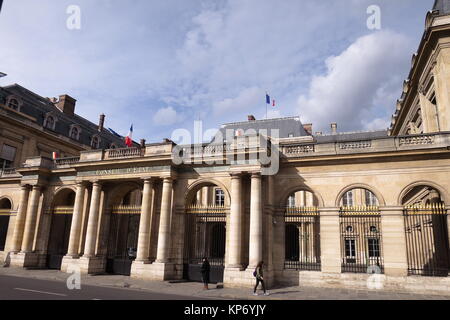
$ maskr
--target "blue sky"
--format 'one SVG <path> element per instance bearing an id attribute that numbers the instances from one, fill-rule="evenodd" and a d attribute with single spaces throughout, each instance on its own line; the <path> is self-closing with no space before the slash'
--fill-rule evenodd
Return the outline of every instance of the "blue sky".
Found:
<path id="1" fill-rule="evenodd" d="M 0 85 L 17 83 L 45 97 L 52 97 L 66 93 L 77 99 L 77 113 L 96 123 L 100 113 L 106 113 L 106 125 L 123 135 L 127 134 L 130 124 L 134 123 L 134 139 L 146 138 L 148 142 L 156 142 L 172 135 L 173 130 L 180 128 L 192 130 L 194 119 L 204 120 L 204 129 L 215 128 L 226 122 L 244 121 L 250 113 L 260 119 L 265 117 L 265 91 L 275 99 L 278 107 L 269 109 L 269 117 L 300 116 L 303 122 L 312 122 L 314 131 L 329 131 L 330 122 L 337 122 L 340 131 L 387 129 L 404 81 L 409 71 L 412 55 L 418 47 L 423 31 L 426 12 L 432 8 L 433 0 L 191 0 L 5 0 L 0 17 L 0 70 L 9 75 L 0 80 Z M 381 30 L 369 30 L 366 25 L 367 9 L 371 4 L 381 7 Z M 65 24 L 70 15 L 66 13 L 68 5 L 78 5 L 81 10 L 81 30 L 69 30 Z"/>

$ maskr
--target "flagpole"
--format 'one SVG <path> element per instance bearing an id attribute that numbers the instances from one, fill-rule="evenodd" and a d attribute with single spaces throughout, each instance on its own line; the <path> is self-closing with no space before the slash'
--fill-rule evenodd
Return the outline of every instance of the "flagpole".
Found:
<path id="1" fill-rule="evenodd" d="M 266 91 L 266 121 L 268 118 L 268 109 L 267 98 L 268 94 Z"/>

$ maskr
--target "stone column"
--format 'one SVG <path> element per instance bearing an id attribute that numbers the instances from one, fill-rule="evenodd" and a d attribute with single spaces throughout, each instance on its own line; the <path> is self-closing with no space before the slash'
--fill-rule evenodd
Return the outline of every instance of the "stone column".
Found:
<path id="1" fill-rule="evenodd" d="M 27 210 L 22 246 L 21 252 L 27 253 L 32 252 L 35 233 L 39 203 L 39 201 L 41 194 L 41 188 L 38 184 L 32 187 L 31 196 L 29 202 Z"/>
<path id="2" fill-rule="evenodd" d="M 150 234 L 152 213 L 153 187 L 153 183 L 151 179 L 145 179 L 144 182 L 143 193 L 139 231 L 138 239 L 137 256 L 136 261 L 148 261 L 149 257 Z"/>
<path id="3" fill-rule="evenodd" d="M 20 201 L 15 223 L 13 235 L 12 246 L 12 252 L 17 253 L 21 251 L 21 247 L 23 238 L 27 210 L 29 195 L 30 190 L 28 184 L 21 187 Z"/>
<path id="4" fill-rule="evenodd" d="M 162 200 L 161 205 L 160 222 L 158 238 L 157 256 L 156 263 L 167 263 L 169 259 L 170 230 L 171 214 L 172 204 L 171 206 L 173 183 L 171 178 L 167 177 L 163 181 Z"/>
<path id="5" fill-rule="evenodd" d="M 341 247 L 339 215 L 339 208 L 320 208 L 320 235 L 321 257 L 321 267 L 323 273 L 341 273 Z"/>
<path id="6" fill-rule="evenodd" d="M 242 179 L 240 174 L 231 174 L 231 193 L 230 214 L 229 251 L 228 267 L 234 268 L 238 268 L 242 267 L 242 199 Z"/>
<path id="7" fill-rule="evenodd" d="M 262 252 L 263 236 L 262 238 L 263 224 L 263 218 L 261 192 L 261 177 L 260 173 L 253 173 L 251 176 L 251 197 L 250 220 L 250 239 L 249 262 L 249 267 L 254 268 L 261 261 L 263 256 Z"/>
<path id="8" fill-rule="evenodd" d="M 101 193 L 101 184 L 98 182 L 93 182 L 92 193 L 88 221 L 86 237 L 85 248 L 84 253 L 84 257 L 95 257 L 95 248 L 97 237 L 98 226 L 99 220 L 99 212 Z"/>
<path id="9" fill-rule="evenodd" d="M 79 256 L 79 250 L 78 252 L 81 236 L 83 211 L 84 207 L 84 203 L 86 187 L 84 183 L 78 183 L 77 186 L 72 220 L 69 240 L 68 251 L 67 255 L 73 257 Z"/>
<path id="10" fill-rule="evenodd" d="M 381 214 L 382 250 L 381 254 L 384 260 L 384 268 L 386 276 L 407 276 L 407 257 L 406 246 L 405 229 L 403 211 L 403 207 L 399 206 L 380 207 Z"/>

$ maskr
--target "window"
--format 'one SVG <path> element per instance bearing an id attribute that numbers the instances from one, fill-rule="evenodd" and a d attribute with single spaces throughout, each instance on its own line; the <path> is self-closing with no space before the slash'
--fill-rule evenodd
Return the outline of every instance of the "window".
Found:
<path id="1" fill-rule="evenodd" d="M 346 231 L 350 233 L 351 232 L 353 232 L 353 226 L 347 226 L 346 229 Z"/>
<path id="2" fill-rule="evenodd" d="M 287 206 L 290 208 L 294 208 L 295 206 L 295 195 L 291 195 L 290 197 L 289 195 L 288 202 Z"/>
<path id="3" fill-rule="evenodd" d="M 4 144 L 1 151 L 0 158 L 0 169 L 10 168 L 12 165 L 15 159 L 16 152 L 16 148 L 8 145 Z"/>
<path id="4" fill-rule="evenodd" d="M 345 193 L 343 197 L 343 206 L 353 206 L 353 191 L 349 191 Z"/>
<path id="5" fill-rule="evenodd" d="M 75 126 L 71 128 L 70 134 L 70 138 L 74 139 L 75 140 L 79 140 L 79 135 L 80 131 L 77 126 L 76 128 Z"/>
<path id="6" fill-rule="evenodd" d="M 17 99 L 13 98 L 9 100 L 8 107 L 17 111 L 19 111 L 19 103 Z"/>
<path id="7" fill-rule="evenodd" d="M 50 116 L 47 116 L 44 123 L 44 127 L 49 129 L 54 130 L 55 126 L 55 120 L 53 116 L 49 115 Z"/>
<path id="8" fill-rule="evenodd" d="M 345 242 L 345 254 L 347 258 L 355 258 L 356 256 L 356 241 L 353 239 L 346 239 Z M 348 260 L 347 262 L 349 262 Z"/>
<path id="9" fill-rule="evenodd" d="M 379 239 L 373 238 L 369 238 L 368 241 L 368 253 L 370 258 L 376 258 L 380 257 L 380 252 Z"/>
<path id="10" fill-rule="evenodd" d="M 219 189 L 215 189 L 215 205 L 218 206 L 224 206 L 225 204 L 225 195 L 223 190 L 218 188 Z"/>
<path id="11" fill-rule="evenodd" d="M 376 197 L 371 191 L 367 190 L 365 190 L 365 201 L 367 206 L 376 206 L 378 205 L 378 201 Z"/>
<path id="12" fill-rule="evenodd" d="M 91 147 L 94 149 L 99 149 L 100 145 L 100 140 L 98 136 L 93 136 L 95 137 L 92 137 L 91 143 Z"/>
<path id="13" fill-rule="evenodd" d="M 378 232 L 377 227 L 375 226 L 370 226 L 370 232 L 374 233 Z"/>
<path id="14" fill-rule="evenodd" d="M 293 133 L 289 133 L 288 136 L 290 138 L 294 137 L 294 134 Z"/>

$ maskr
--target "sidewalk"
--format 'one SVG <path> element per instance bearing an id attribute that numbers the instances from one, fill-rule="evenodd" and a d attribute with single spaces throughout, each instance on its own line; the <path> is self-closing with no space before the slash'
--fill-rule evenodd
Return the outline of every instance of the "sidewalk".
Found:
<path id="1" fill-rule="evenodd" d="M 184 295 L 195 297 L 218 299 L 263 300 L 450 300 L 450 296 L 431 295 L 389 292 L 377 290 L 360 290 L 325 288 L 301 287 L 289 287 L 277 288 L 270 290 L 270 296 L 253 296 L 251 289 L 241 288 L 219 288 L 215 285 L 210 285 L 210 290 L 204 291 L 201 284 L 197 283 L 176 281 L 172 282 L 168 281 L 164 282 L 133 279 L 127 276 L 113 275 L 81 275 L 81 285 L 136 289 L 169 294 Z M 69 275 L 60 271 L 50 270 L 27 270 L 20 268 L 0 268 L 0 275 L 58 281 L 65 283 Z"/>

